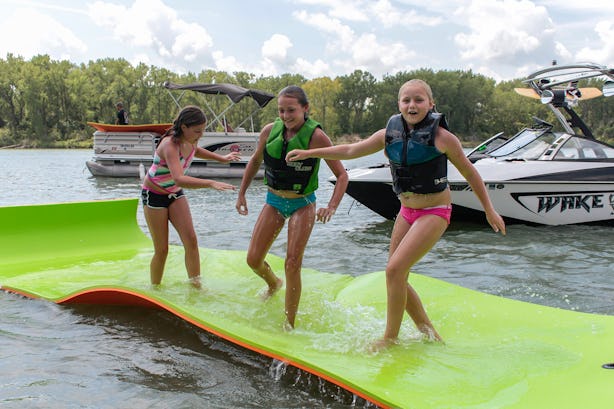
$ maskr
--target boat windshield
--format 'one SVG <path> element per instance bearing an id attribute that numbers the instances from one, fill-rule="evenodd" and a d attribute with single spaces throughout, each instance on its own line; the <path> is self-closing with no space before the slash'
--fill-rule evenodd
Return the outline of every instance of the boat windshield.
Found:
<path id="1" fill-rule="evenodd" d="M 556 154 L 555 159 L 560 160 L 578 159 L 587 160 L 591 160 L 610 159 L 614 158 L 614 148 L 598 142 L 598 141 L 577 137 L 571 137 L 563 145 Z"/>
<path id="2" fill-rule="evenodd" d="M 507 142 L 507 138 L 503 137 L 503 131 L 494 136 L 479 145 L 469 152 L 467 156 L 472 163 L 474 163 L 479 160 L 485 158 L 489 157 L 491 151 L 495 150 L 506 142 Z"/>
<path id="3" fill-rule="evenodd" d="M 557 137 L 554 133 L 541 129 L 524 129 L 499 148 L 489 152 L 489 156 L 494 157 L 508 157 L 511 159 L 518 159 L 531 160 L 538 159 L 554 142 Z"/>
<path id="4" fill-rule="evenodd" d="M 496 149 L 509 140 L 503 136 L 503 131 L 494 136 L 479 145 L 470 152 L 472 153 L 487 154 L 492 151 Z"/>

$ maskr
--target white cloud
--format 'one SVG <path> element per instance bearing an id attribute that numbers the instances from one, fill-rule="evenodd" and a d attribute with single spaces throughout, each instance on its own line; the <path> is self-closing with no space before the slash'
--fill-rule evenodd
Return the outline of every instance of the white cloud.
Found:
<path id="1" fill-rule="evenodd" d="M 28 59 L 37 54 L 47 54 L 56 59 L 69 59 L 86 53 L 88 48 L 86 44 L 77 37 L 74 33 L 59 22 L 51 17 L 31 8 L 19 8 L 0 25 L 0 38 L 4 39 L 0 43 L 0 54 L 12 53 Z"/>
<path id="2" fill-rule="evenodd" d="M 565 45 L 557 41 L 555 41 L 555 54 L 560 57 L 564 60 L 567 61 L 573 58 L 573 57 L 570 51 L 569 51 Z"/>
<path id="3" fill-rule="evenodd" d="M 477 60 L 485 63 L 492 62 L 508 63 L 517 65 L 519 61 L 536 60 L 543 59 L 539 53 L 546 47 L 554 47 L 554 33 L 553 24 L 546 9 L 527 0 L 505 0 L 501 1 L 481 0 L 474 0 L 466 6 L 458 8 L 455 12 L 456 22 L 466 22 L 470 33 L 458 33 L 454 39 L 460 50 L 461 57 L 466 60 Z"/>
<path id="4" fill-rule="evenodd" d="M 379 0 L 376 2 L 368 4 L 369 14 L 375 17 L 379 24 L 381 24 L 387 28 L 397 26 L 405 26 L 409 27 L 414 26 L 435 26 L 443 23 L 443 18 L 439 17 L 430 17 L 418 14 L 413 8 L 406 11 L 392 6 L 389 0 Z"/>
<path id="5" fill-rule="evenodd" d="M 313 27 L 325 35 L 326 44 L 325 48 L 328 54 L 332 56 L 334 65 L 341 68 L 344 73 L 350 73 L 357 69 L 365 70 L 376 76 L 408 69 L 409 62 L 416 53 L 409 49 L 402 43 L 398 41 L 381 42 L 375 33 L 368 32 L 357 35 L 351 27 L 342 23 L 338 19 L 329 17 L 321 13 L 311 14 L 305 11 L 295 12 L 294 17 L 305 24 Z"/>
<path id="6" fill-rule="evenodd" d="M 357 0 L 351 2 L 347 2 L 347 0 L 297 0 L 296 3 L 312 6 L 320 6 L 323 8 L 328 9 L 328 15 L 343 20 L 357 22 L 365 22 L 369 20 L 368 14 L 362 5 L 363 5 L 363 1 Z"/>
<path id="7" fill-rule="evenodd" d="M 262 56 L 266 59 L 276 62 L 282 63 L 286 61 L 287 57 L 288 50 L 292 47 L 293 44 L 287 36 L 280 34 L 273 34 L 269 40 L 265 41 L 261 48 Z"/>
<path id="8" fill-rule="evenodd" d="M 248 71 L 241 64 L 234 56 L 225 56 L 223 52 L 218 50 L 213 52 L 212 55 L 216 69 L 220 71 L 224 71 L 230 73 L 240 71 Z"/>
<path id="9" fill-rule="evenodd" d="M 351 43 L 355 35 L 353 30 L 348 26 L 343 24 L 339 19 L 330 17 L 321 13 L 309 13 L 306 11 L 303 10 L 293 13 L 293 17 L 306 25 L 313 27 L 318 31 L 322 33 L 335 36 L 331 39 L 337 40 L 342 46 Z"/>
<path id="10" fill-rule="evenodd" d="M 376 67 L 382 67 L 376 71 L 391 69 L 397 62 L 409 59 L 414 53 L 410 51 L 401 43 L 396 43 L 383 45 L 379 43 L 375 35 L 370 34 L 364 34 L 358 37 L 351 47 L 351 51 L 352 63 L 362 67 L 374 69 Z"/>
<path id="11" fill-rule="evenodd" d="M 387 0 L 379 0 L 371 5 L 371 9 L 374 15 L 385 27 L 389 27 L 399 23 L 402 21 L 402 14 L 396 8 L 392 7 L 391 3 Z"/>
<path id="12" fill-rule="evenodd" d="M 308 78 L 316 78 L 326 76 L 332 76 L 329 64 L 322 60 L 318 59 L 312 62 L 306 60 L 302 58 L 297 58 L 295 62 L 292 67 L 292 72 L 297 72 L 303 75 Z"/>
<path id="13" fill-rule="evenodd" d="M 601 41 L 600 47 L 594 48 L 585 47 L 578 52 L 576 58 L 581 61 L 589 61 L 601 64 L 610 65 L 614 64 L 614 21 L 601 21 L 596 25 L 595 30 Z"/>
<path id="14" fill-rule="evenodd" d="M 189 63 L 208 53 L 213 44 L 213 40 L 205 28 L 196 23 L 191 23 L 179 18 L 175 10 L 167 6 L 160 0 L 136 0 L 130 7 L 99 1 L 94 2 L 88 6 L 88 11 L 93 21 L 100 26 L 110 29 L 114 38 L 119 39 L 127 48 L 139 48 L 144 47 L 153 50 L 164 62 L 173 64 L 173 60 L 183 60 Z"/>
<path id="15" fill-rule="evenodd" d="M 348 21 L 357 22 L 365 22 L 369 20 L 368 15 L 355 4 L 352 2 L 342 1 L 329 11 L 329 14 L 334 17 Z"/>
<path id="16" fill-rule="evenodd" d="M 583 13 L 587 12 L 591 13 L 598 13 L 602 15 L 614 13 L 614 3 L 610 0 L 599 0 L 577 1 L 544 0 L 539 0 L 540 4 L 548 8 L 565 10 L 573 12 Z"/>

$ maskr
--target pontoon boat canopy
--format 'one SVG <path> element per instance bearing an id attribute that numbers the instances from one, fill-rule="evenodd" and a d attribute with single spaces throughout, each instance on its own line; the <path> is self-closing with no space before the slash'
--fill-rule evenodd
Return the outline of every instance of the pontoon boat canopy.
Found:
<path id="1" fill-rule="evenodd" d="M 174 84 L 167 81 L 164 83 L 164 87 L 171 90 L 190 90 L 206 94 L 219 95 L 227 95 L 232 102 L 237 103 L 244 98 L 249 97 L 253 98 L 262 109 L 264 107 L 275 97 L 274 94 L 259 90 L 247 89 L 237 85 L 224 83 L 218 84 L 194 83 L 183 85 Z"/>

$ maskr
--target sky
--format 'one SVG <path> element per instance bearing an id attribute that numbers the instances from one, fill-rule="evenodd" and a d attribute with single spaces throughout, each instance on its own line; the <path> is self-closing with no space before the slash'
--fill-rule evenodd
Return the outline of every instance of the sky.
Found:
<path id="1" fill-rule="evenodd" d="M 45 53 L 55 60 L 68 60 L 77 64 L 108 58 L 124 58 L 135 66 L 140 63 L 168 69 L 179 74 L 210 69 L 231 73 L 241 71 L 261 76 L 277 76 L 287 73 L 304 75 L 307 79 L 348 75 L 358 69 L 369 72 L 378 79 L 404 71 L 426 68 L 436 70 L 471 70 L 499 81 L 520 78 L 557 60 L 558 65 L 587 61 L 614 67 L 614 1 L 610 0 L 396 0 L 127 0 L 121 1 L 58 0 L 54 1 L 0 0 L 0 58 L 5 59 L 8 53 L 27 59 Z"/>

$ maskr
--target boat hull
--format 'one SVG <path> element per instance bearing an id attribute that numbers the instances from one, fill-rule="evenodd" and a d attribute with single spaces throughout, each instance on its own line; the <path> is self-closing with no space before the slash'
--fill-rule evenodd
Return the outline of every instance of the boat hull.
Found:
<path id="1" fill-rule="evenodd" d="M 127 178 L 138 178 L 142 177 L 144 172 L 151 166 L 152 159 L 142 159 L 143 160 L 120 161 L 98 161 L 94 160 L 86 161 L 86 166 L 93 176 L 102 177 Z M 194 161 L 186 173 L 187 175 L 200 178 L 242 178 L 247 162 L 238 162 L 231 164 L 222 164 L 217 162 L 203 161 Z M 259 170 L 255 177 L 257 179 L 262 179 L 264 175 L 263 170 Z"/>
<path id="2" fill-rule="evenodd" d="M 521 222 L 529 224 L 552 225 L 579 224 L 614 224 L 614 183 L 527 183 L 511 181 L 507 182 L 485 183 L 494 208 L 509 222 Z M 481 206 L 475 195 L 466 183 L 450 184 L 454 207 L 465 213 L 465 217 L 474 217 L 480 215 L 485 220 Z"/>
<path id="3" fill-rule="evenodd" d="M 98 131 L 105 132 L 119 132 L 123 133 L 128 132 L 150 132 L 159 134 L 163 134 L 169 129 L 173 126 L 173 123 L 151 124 L 125 125 L 119 125 L 102 123 L 92 122 L 87 122 L 87 124 L 93 127 Z"/>
<path id="4" fill-rule="evenodd" d="M 476 167 L 484 179 L 487 190 L 495 209 L 503 216 L 507 223 L 520 223 L 540 225 L 589 224 L 614 225 L 614 166 L 610 164 L 603 164 L 600 169 L 600 180 L 565 181 L 563 172 L 557 171 L 559 164 L 551 163 L 549 169 L 544 168 L 549 164 L 540 164 L 542 175 L 541 180 L 533 180 L 528 176 L 523 178 L 519 170 L 531 172 L 525 164 L 501 163 L 482 165 L 478 163 Z M 349 170 L 349 182 L 346 193 L 375 212 L 388 219 L 394 219 L 400 208 L 400 202 L 393 192 L 389 168 L 385 166 Z M 452 222 L 476 222 L 482 224 L 486 223 L 486 218 L 479 201 L 467 183 L 453 166 L 449 166 L 449 178 L 453 207 Z M 595 164 L 577 165 L 575 169 L 567 174 L 571 177 L 575 174 L 587 174 L 595 171 Z M 516 179 L 504 179 L 501 175 L 507 175 Z M 494 179 L 498 174 L 502 178 Z"/>
<path id="5" fill-rule="evenodd" d="M 133 130 L 126 132 L 111 130 L 104 131 L 98 130 L 94 133 L 94 157 L 85 163 L 92 176 L 111 177 L 142 177 L 144 172 L 151 166 L 156 147 L 162 135 L 150 129 Z M 200 178 L 241 178 L 250 159 L 257 147 L 258 133 L 244 132 L 207 132 L 199 139 L 198 146 L 223 156 L 233 152 L 241 154 L 241 160 L 226 164 L 211 160 L 194 159 L 186 174 Z M 263 178 L 263 171 L 259 171 L 255 177 Z"/>

